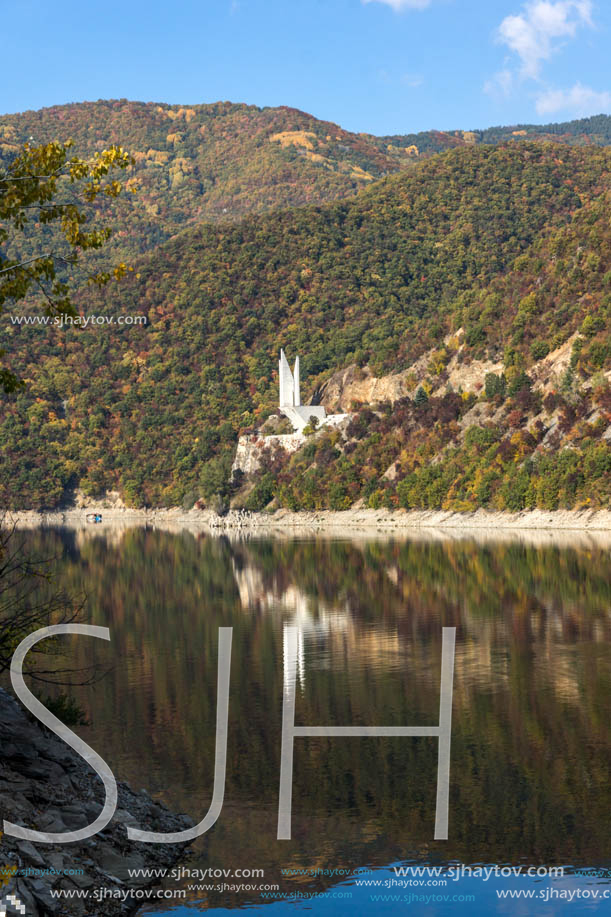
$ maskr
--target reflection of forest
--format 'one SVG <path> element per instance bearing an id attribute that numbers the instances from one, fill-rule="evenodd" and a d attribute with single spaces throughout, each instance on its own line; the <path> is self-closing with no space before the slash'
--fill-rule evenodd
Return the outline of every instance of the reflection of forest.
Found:
<path id="1" fill-rule="evenodd" d="M 611 834 L 610 736 L 611 561 L 605 548 L 574 549 L 513 543 L 478 545 L 470 541 L 427 542 L 404 539 L 365 541 L 196 538 L 142 530 L 127 531 L 117 543 L 103 537 L 77 539 L 67 533 L 36 533 L 30 537 L 41 554 L 63 552 L 59 577 L 67 589 L 87 592 L 94 621 L 111 627 L 114 668 L 94 689 L 74 688 L 94 726 L 82 732 L 120 774 L 138 786 L 153 788 L 169 803 L 201 818 L 210 801 L 216 698 L 216 659 L 218 626 L 234 627 L 226 801 L 220 821 L 204 841 L 207 863 L 329 864 L 384 863 L 395 857 L 455 857 L 463 861 L 595 862 L 605 858 Z M 301 634 L 296 722 L 306 724 L 435 725 L 438 717 L 442 626 L 457 626 L 449 842 L 432 843 L 437 744 L 431 739 L 300 739 L 295 750 L 293 841 L 282 846 L 275 840 L 283 673 L 283 628 L 297 625 Z M 75 660 L 108 664 L 108 649 L 83 639 L 73 643 Z"/>
<path id="2" fill-rule="evenodd" d="M 511 588 L 498 577 L 493 595 L 486 595 L 486 586 L 492 586 L 496 567 L 510 572 L 513 568 L 503 568 L 503 560 L 492 565 L 479 548 L 469 561 L 467 553 L 457 562 L 455 545 L 446 545 L 446 556 L 454 554 L 454 568 L 462 566 L 473 588 L 470 600 L 465 598 L 456 576 L 444 579 L 431 577 L 426 590 L 422 586 L 426 568 L 405 564 L 391 551 L 393 562 L 383 569 L 392 585 L 385 590 L 385 607 L 397 615 L 369 625 L 358 616 L 363 596 L 353 605 L 347 596 L 320 600 L 318 589 L 312 594 L 296 585 L 289 563 L 266 575 L 256 561 L 256 544 L 239 548 L 234 547 L 232 562 L 242 608 L 256 614 L 267 612 L 281 615 L 284 624 L 298 627 L 302 648 L 309 641 L 319 646 L 323 643 L 335 669 L 344 669 L 348 664 L 371 665 L 380 668 L 393 668 L 399 663 L 417 670 L 424 657 L 415 647 L 419 635 L 430 633 L 431 619 L 438 622 L 442 607 L 455 613 L 446 623 L 462 627 L 467 637 L 458 648 L 455 678 L 455 698 L 468 705 L 472 688 L 506 684 L 510 675 L 509 656 L 506 650 L 508 640 L 536 645 L 538 669 L 548 686 L 564 699 L 579 703 L 580 691 L 574 648 L 576 641 L 608 644 L 611 637 L 611 604 L 605 604 L 606 589 L 601 589 L 602 604 L 595 600 L 591 607 L 598 613 L 584 617 L 579 595 L 567 596 L 565 591 L 536 595 L 525 592 L 524 585 L 514 581 Z M 418 673 L 426 680 L 426 670 Z"/>

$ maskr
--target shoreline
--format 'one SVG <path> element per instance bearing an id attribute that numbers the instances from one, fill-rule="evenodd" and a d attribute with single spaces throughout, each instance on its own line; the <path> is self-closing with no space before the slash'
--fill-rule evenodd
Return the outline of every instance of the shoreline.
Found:
<path id="1" fill-rule="evenodd" d="M 126 840 L 126 825 L 137 825 L 163 833 L 186 830 L 194 824 L 188 816 L 175 814 L 145 791 L 136 792 L 125 782 L 117 781 L 117 806 L 111 821 L 102 831 L 81 840 L 66 842 L 51 852 L 43 841 L 31 842 L 6 833 L 2 838 L 3 856 L 8 870 L 8 884 L 2 892 L 16 894 L 31 917 L 61 913 L 65 917 L 84 917 L 84 904 L 77 891 L 87 895 L 104 886 L 111 894 L 95 904 L 96 917 L 126 917 L 140 911 L 143 903 L 142 892 L 158 885 L 159 879 L 148 877 L 144 871 L 169 869 L 186 856 L 187 844 L 150 844 Z M 36 826 L 39 830 L 63 833 L 83 828 L 97 817 L 105 801 L 105 791 L 99 776 L 94 776 L 86 757 L 65 744 L 56 732 L 42 726 L 39 720 L 32 718 L 10 693 L 0 687 L 0 739 L 3 751 L 0 782 L 5 817 L 17 825 Z M 66 893 L 59 904 L 53 894 Z M 137 878 L 132 878 L 131 871 L 143 870 Z"/>
<path id="2" fill-rule="evenodd" d="M 86 528 L 93 531 L 116 526 L 148 526 L 156 528 L 197 529 L 218 532 L 226 531 L 263 532 L 294 530 L 347 532 L 366 529 L 412 532 L 418 530 L 489 531 L 541 531 L 587 533 L 594 532 L 611 533 L 611 510 L 589 510 L 523 511 L 516 513 L 492 512 L 481 509 L 469 513 L 429 510 L 422 511 L 357 509 L 338 511 L 327 510 L 294 512 L 282 509 L 271 513 L 251 513 L 241 510 L 232 510 L 222 517 L 209 510 L 155 509 L 132 509 L 100 503 L 82 507 L 46 512 L 25 510 L 4 512 L 5 523 L 19 528 L 50 527 Z M 102 524 L 86 523 L 86 513 L 102 513 Z"/>

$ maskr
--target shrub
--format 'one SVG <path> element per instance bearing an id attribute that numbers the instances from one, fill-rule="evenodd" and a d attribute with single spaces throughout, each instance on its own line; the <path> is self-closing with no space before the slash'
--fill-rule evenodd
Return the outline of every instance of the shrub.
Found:
<path id="1" fill-rule="evenodd" d="M 550 348 L 547 342 L 541 341 L 535 341 L 531 346 L 531 354 L 534 360 L 540 360 L 547 356 L 550 351 Z"/>
<path id="2" fill-rule="evenodd" d="M 592 337 L 600 331 L 604 329 L 605 323 L 603 316 L 597 314 L 597 315 L 590 314 L 585 317 L 580 329 L 580 333 L 586 337 Z"/>
<path id="3" fill-rule="evenodd" d="M 207 507 L 218 516 L 225 516 L 229 507 L 227 498 L 224 494 L 218 493 L 210 497 L 207 502 Z"/>
<path id="4" fill-rule="evenodd" d="M 519 370 L 514 376 L 509 384 L 508 390 L 508 394 L 510 397 L 516 394 L 526 388 L 530 389 L 532 385 L 532 380 L 524 370 Z"/>
<path id="5" fill-rule="evenodd" d="M 186 492 L 186 493 L 182 501 L 182 508 L 184 511 L 188 511 L 193 508 L 199 499 L 199 492 L 196 490 L 190 490 Z"/>
<path id="6" fill-rule="evenodd" d="M 44 699 L 40 698 L 45 707 L 59 719 L 63 723 L 68 726 L 73 726 L 80 725 L 89 726 L 90 722 L 86 717 L 85 712 L 76 702 L 73 698 L 69 697 L 66 693 L 61 693 L 54 697 L 48 696 Z"/>
<path id="7" fill-rule="evenodd" d="M 245 508 L 252 512 L 260 512 L 270 503 L 274 496 L 275 484 L 275 480 L 271 474 L 265 474 L 258 482 L 249 495 L 245 503 Z"/>
<path id="8" fill-rule="evenodd" d="M 474 448 L 480 452 L 488 448 L 493 444 L 498 441 L 499 437 L 498 433 L 495 429 L 472 426 L 467 429 L 465 436 L 465 443 L 468 448 Z"/>

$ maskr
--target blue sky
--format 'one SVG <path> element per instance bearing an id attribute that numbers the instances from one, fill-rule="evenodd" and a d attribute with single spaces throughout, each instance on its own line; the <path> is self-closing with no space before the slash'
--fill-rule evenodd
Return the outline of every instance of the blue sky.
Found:
<path id="1" fill-rule="evenodd" d="M 261 105 L 289 105 L 338 123 L 349 130 L 385 134 L 429 129 L 477 128 L 497 124 L 558 121 L 611 110 L 611 2 L 607 0 L 333 0 L 125 0 L 94 4 L 32 0 L 0 0 L 1 46 L 0 112 L 6 113 L 75 101 L 117 98 L 187 104 L 225 100 Z"/>

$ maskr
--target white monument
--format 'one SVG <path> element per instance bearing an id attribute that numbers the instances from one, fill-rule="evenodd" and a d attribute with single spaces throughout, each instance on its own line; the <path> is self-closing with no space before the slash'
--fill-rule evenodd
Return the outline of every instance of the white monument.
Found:
<path id="1" fill-rule="evenodd" d="M 280 389 L 279 406 L 280 413 L 284 414 L 291 422 L 296 431 L 301 432 L 310 421 L 313 416 L 317 419 L 319 427 L 325 424 L 328 418 L 324 406 L 320 405 L 302 405 L 300 394 L 300 366 L 299 355 L 296 359 L 293 374 L 283 350 L 281 350 L 279 364 L 279 385 Z"/>
<path id="2" fill-rule="evenodd" d="M 290 454 L 300 449 L 306 441 L 303 431 L 310 422 L 311 417 L 315 417 L 319 427 L 338 426 L 344 421 L 350 418 L 351 414 L 327 414 L 323 405 L 302 405 L 300 393 L 300 360 L 296 358 L 294 373 L 290 368 L 283 350 L 281 350 L 279 365 L 279 384 L 280 390 L 279 411 L 290 420 L 294 431 L 290 434 L 263 435 L 259 433 L 245 435 L 240 437 L 232 469 L 232 476 L 238 471 L 251 476 L 260 468 L 262 449 L 280 447 Z"/>

